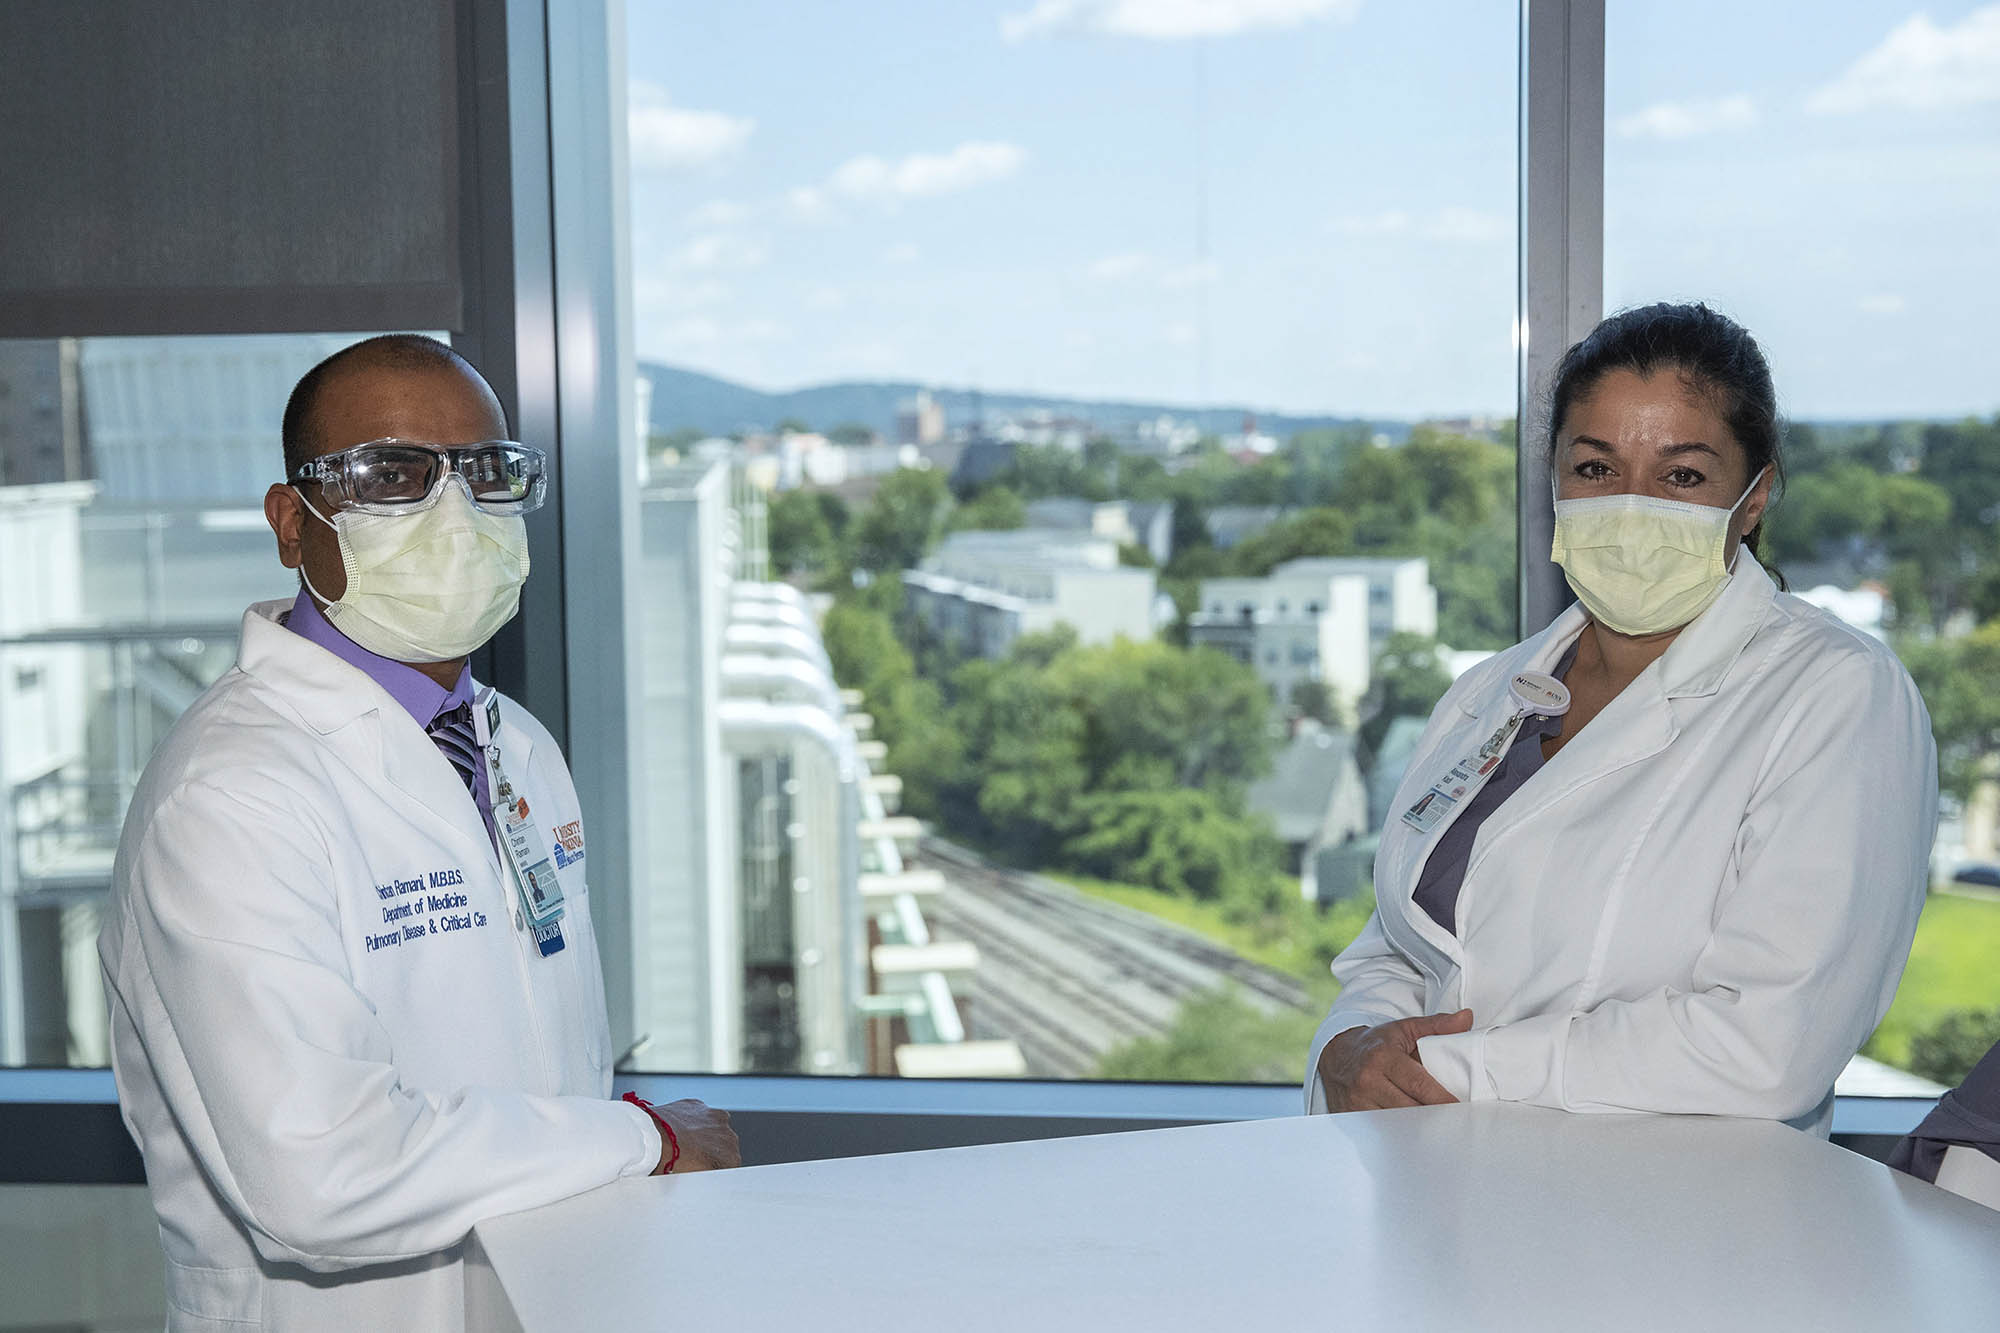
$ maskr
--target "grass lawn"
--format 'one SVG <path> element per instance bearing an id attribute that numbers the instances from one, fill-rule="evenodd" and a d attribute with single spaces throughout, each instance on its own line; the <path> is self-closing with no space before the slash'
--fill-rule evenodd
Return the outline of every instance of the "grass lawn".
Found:
<path id="1" fill-rule="evenodd" d="M 1311 922 L 1311 911 L 1302 902 L 1297 920 L 1303 928 L 1276 933 L 1231 918 L 1221 903 L 1192 900 L 1142 886 L 1100 880 L 1058 871 L 1041 871 L 1047 877 L 1072 886 L 1089 895 L 1138 910 L 1193 931 L 1246 958 L 1298 978 L 1313 987 L 1331 986 L 1326 963 L 1365 925 L 1373 901 L 1343 905 L 1318 922 Z"/>
<path id="2" fill-rule="evenodd" d="M 2000 901 L 1935 894 L 1926 901 L 1906 971 L 1891 1009 L 1865 1049 L 1867 1054 L 1899 1067 L 1907 1065 L 1910 1038 L 1955 1009 L 2000 1009 Z"/>

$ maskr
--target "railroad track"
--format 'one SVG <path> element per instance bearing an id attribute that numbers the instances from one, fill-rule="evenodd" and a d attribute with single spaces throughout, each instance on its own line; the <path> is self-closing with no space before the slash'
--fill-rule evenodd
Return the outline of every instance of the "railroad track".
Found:
<path id="1" fill-rule="evenodd" d="M 1148 968 L 1168 990 L 1184 996 L 1232 982 L 1275 1007 L 1312 1008 L 1312 997 L 1295 978 L 1246 958 L 1195 933 L 1131 908 L 1090 898 L 1074 888 L 1028 872 L 992 866 L 976 854 L 943 839 L 932 837 L 924 839 L 918 855 L 972 890 L 1010 899 L 1031 910 L 1067 920 L 1115 950 L 1129 953 L 1136 939 L 1185 963 L 1185 970 L 1178 976 Z"/>
<path id="2" fill-rule="evenodd" d="M 1232 987 L 1266 1012 L 1309 1008 L 1311 1001 L 1300 983 L 1189 932 L 1133 910 L 1092 900 L 1070 887 L 1023 872 L 991 866 L 971 852 L 940 839 L 926 839 L 916 859 L 944 872 L 948 890 L 924 910 L 941 932 L 972 940 L 983 958 L 970 992 L 973 1025 L 983 1035 L 1011 1037 L 1020 1043 L 1032 1073 L 1046 1076 L 1091 1077 L 1105 1052 L 1132 1040 L 1160 1035 L 1172 1026 L 1183 1004 L 1195 995 Z"/>

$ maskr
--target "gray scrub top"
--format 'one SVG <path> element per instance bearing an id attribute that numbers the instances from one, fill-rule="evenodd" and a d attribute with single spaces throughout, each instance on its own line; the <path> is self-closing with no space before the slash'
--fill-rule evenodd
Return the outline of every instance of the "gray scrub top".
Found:
<path id="1" fill-rule="evenodd" d="M 1561 734 L 1561 716 L 1530 715 L 1524 721 L 1498 767 L 1435 844 L 1425 862 L 1413 896 L 1414 903 L 1451 935 L 1455 935 L 1455 910 L 1475 840 L 1486 819 L 1543 766 L 1542 741 Z M 1577 655 L 1577 643 L 1573 641 L 1555 668 L 1554 676 L 1565 681 Z"/>

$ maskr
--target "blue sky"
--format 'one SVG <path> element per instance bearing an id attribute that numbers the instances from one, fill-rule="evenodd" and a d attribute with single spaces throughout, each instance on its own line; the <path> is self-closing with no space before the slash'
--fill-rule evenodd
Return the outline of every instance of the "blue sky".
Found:
<path id="1" fill-rule="evenodd" d="M 628 0 L 635 309 L 640 354 L 773 389 L 861 376 L 1074 395 L 1399 416 L 1512 412 L 1517 14 L 1503 0 L 932 0 L 928 3 Z M 1608 41 L 1606 301 L 1704 297 L 1735 313 L 1765 341 L 1790 411 L 1801 416 L 1947 415 L 2000 408 L 2000 351 L 1992 334 L 2000 268 L 2000 4 L 1615 2 Z"/>

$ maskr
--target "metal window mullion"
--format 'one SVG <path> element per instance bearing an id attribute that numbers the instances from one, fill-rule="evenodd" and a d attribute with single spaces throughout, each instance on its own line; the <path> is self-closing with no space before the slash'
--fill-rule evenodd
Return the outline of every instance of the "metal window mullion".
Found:
<path id="1" fill-rule="evenodd" d="M 632 1045 L 634 965 L 643 915 L 636 900 L 648 861 L 640 588 L 639 454 L 632 387 L 636 378 L 630 280 L 624 5 L 621 0 L 546 0 L 546 143 L 553 268 L 553 363 L 560 449 L 562 571 L 558 583 L 565 636 L 556 639 L 563 656 L 571 772 L 590 828 L 592 918 L 600 940 L 614 942 L 604 969 L 614 1051 Z"/>
<path id="2" fill-rule="evenodd" d="M 1560 570 L 1548 558 L 1553 532 L 1543 397 L 1560 356 L 1602 318 L 1605 0 L 1521 0 L 1517 356 L 1518 613 L 1523 637 L 1544 628 L 1572 599 Z"/>

